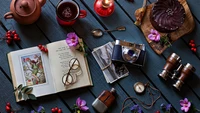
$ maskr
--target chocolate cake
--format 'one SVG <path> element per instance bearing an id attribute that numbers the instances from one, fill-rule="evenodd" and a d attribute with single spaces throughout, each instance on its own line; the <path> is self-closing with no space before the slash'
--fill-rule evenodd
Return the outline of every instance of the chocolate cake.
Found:
<path id="1" fill-rule="evenodd" d="M 150 17 L 150 19 L 151 23 L 156 30 L 161 32 L 168 33 L 172 32 L 178 29 L 184 23 L 185 17 L 185 12 L 184 8 L 181 3 L 177 0 L 158 0 L 154 5 L 151 12 Z"/>

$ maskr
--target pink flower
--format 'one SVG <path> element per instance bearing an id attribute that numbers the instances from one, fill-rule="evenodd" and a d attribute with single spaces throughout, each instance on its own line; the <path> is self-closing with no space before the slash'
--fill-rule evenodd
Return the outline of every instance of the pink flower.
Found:
<path id="1" fill-rule="evenodd" d="M 180 105 L 182 106 L 181 109 L 182 111 L 187 112 L 189 111 L 191 104 L 190 100 L 189 102 L 187 98 L 183 99 L 185 100 L 180 100 Z"/>
<path id="2" fill-rule="evenodd" d="M 154 41 L 158 42 L 156 41 L 160 41 L 160 35 L 157 30 L 151 29 L 150 34 L 149 33 L 148 37 L 150 40 Z"/>
<path id="3" fill-rule="evenodd" d="M 86 101 L 85 100 L 81 100 L 80 98 L 81 97 L 77 98 L 76 103 L 77 107 L 81 110 L 86 111 L 89 109 L 86 105 Z"/>
<path id="4" fill-rule="evenodd" d="M 69 47 L 73 47 L 71 46 L 75 47 L 79 44 L 78 37 L 74 32 L 69 33 L 67 34 L 66 43 L 67 43 Z"/>

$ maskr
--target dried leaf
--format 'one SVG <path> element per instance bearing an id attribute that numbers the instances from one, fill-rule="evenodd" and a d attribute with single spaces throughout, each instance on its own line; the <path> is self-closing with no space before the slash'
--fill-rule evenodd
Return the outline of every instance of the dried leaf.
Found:
<path id="1" fill-rule="evenodd" d="M 18 99 L 22 99 L 22 92 L 20 90 L 18 93 Z"/>
<path id="2" fill-rule="evenodd" d="M 20 90 L 21 89 L 23 85 L 21 84 L 20 84 L 17 89 Z"/>
<path id="3" fill-rule="evenodd" d="M 25 94 L 28 94 L 32 92 L 33 88 L 31 87 L 28 88 L 28 86 L 24 91 Z"/>
<path id="4" fill-rule="evenodd" d="M 36 95 L 30 94 L 28 94 L 29 99 L 34 100 L 38 99 L 34 96 Z"/>

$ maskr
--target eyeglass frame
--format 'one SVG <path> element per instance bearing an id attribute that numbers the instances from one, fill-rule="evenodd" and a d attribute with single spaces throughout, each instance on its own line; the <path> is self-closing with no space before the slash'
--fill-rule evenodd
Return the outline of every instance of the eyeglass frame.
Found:
<path id="1" fill-rule="evenodd" d="M 77 79 L 75 82 L 73 79 L 73 74 L 72 76 L 71 72 L 73 69 L 73 67 L 76 61 L 78 62 L 78 67 L 76 69 L 80 68 L 80 63 L 78 59 L 76 58 L 72 58 L 69 62 L 69 66 L 70 68 L 69 69 L 67 73 L 63 75 L 62 80 L 62 84 L 63 82 L 64 86 L 68 86 L 72 84 L 76 83 Z M 67 77 L 71 77 L 72 78 L 72 82 L 70 82 L 66 81 L 70 78 Z M 70 66 L 70 62 L 74 59 L 75 59 L 72 64 L 71 66 Z M 65 76 L 67 76 L 66 79 L 67 80 L 63 80 Z M 76 73 L 75 76 L 77 76 Z M 66 84 L 67 82 L 68 84 L 69 85 Z M 75 70 L 75 69 L 74 68 L 74 70 Z M 65 81 L 65 82 L 64 83 L 64 81 Z"/>

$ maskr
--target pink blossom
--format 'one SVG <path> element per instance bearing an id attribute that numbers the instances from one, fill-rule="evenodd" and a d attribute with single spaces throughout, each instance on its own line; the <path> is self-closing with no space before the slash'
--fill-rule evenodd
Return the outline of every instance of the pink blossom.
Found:
<path id="1" fill-rule="evenodd" d="M 71 46 L 75 47 L 79 44 L 78 37 L 74 32 L 69 33 L 67 34 L 66 43 L 67 43 L 69 47 L 73 47 Z"/>
<path id="2" fill-rule="evenodd" d="M 182 111 L 187 112 L 189 111 L 191 104 L 190 100 L 189 102 L 187 98 L 183 99 L 185 100 L 180 100 L 180 105 L 182 106 L 181 109 Z"/>
<path id="3" fill-rule="evenodd" d="M 81 100 L 80 98 L 81 97 L 77 98 L 76 103 L 77 107 L 81 110 L 86 111 L 89 109 L 86 105 L 86 101 L 85 100 Z"/>
<path id="4" fill-rule="evenodd" d="M 160 35 L 157 30 L 151 29 L 150 34 L 149 33 L 148 37 L 150 40 L 154 41 L 158 42 L 156 41 L 160 41 Z"/>

